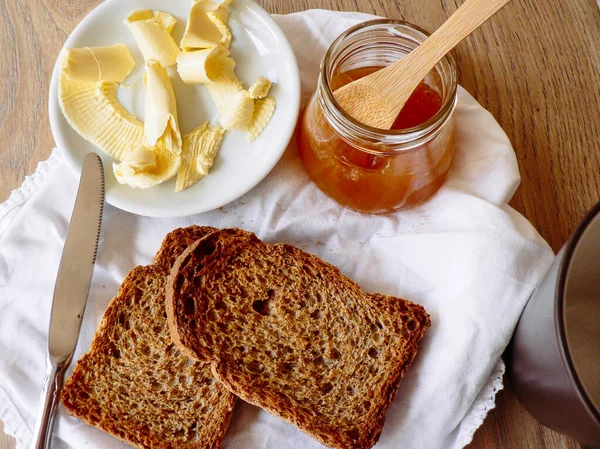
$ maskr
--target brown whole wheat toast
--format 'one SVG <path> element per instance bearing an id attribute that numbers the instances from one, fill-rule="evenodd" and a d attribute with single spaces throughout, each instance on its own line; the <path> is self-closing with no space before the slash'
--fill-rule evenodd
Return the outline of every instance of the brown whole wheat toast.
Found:
<path id="1" fill-rule="evenodd" d="M 175 230 L 167 235 L 151 266 L 136 266 L 124 280 L 116 297 L 112 299 L 93 340 L 90 351 L 77 362 L 72 376 L 66 381 L 61 399 L 69 413 L 96 427 L 138 448 L 164 449 L 168 448 L 219 449 L 230 420 L 236 398 L 214 379 L 208 365 L 191 360 L 180 352 L 171 340 L 167 326 L 164 299 L 167 274 L 178 255 L 191 243 L 215 228 L 194 226 Z"/>
<path id="2" fill-rule="evenodd" d="M 400 298 L 367 293 L 333 266 L 293 246 L 284 244 L 266 245 L 251 234 L 236 230 L 220 230 L 209 235 L 189 246 L 174 264 L 167 285 L 167 311 L 169 328 L 174 342 L 187 354 L 203 362 L 210 362 L 213 375 L 237 396 L 289 421 L 327 446 L 335 448 L 370 448 L 377 442 L 382 429 L 385 413 L 396 393 L 403 374 L 417 353 L 418 344 L 431 321 L 422 307 Z"/>

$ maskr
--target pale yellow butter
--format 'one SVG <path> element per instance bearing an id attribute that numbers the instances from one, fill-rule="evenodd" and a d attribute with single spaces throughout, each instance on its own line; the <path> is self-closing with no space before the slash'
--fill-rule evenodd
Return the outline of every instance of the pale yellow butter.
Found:
<path id="1" fill-rule="evenodd" d="M 139 172 L 155 168 L 157 164 L 157 160 L 156 153 L 153 148 L 148 148 L 141 145 L 132 151 L 124 154 L 120 164 L 123 166 L 123 173 L 127 173 L 127 175 L 132 175 Z"/>
<path id="2" fill-rule="evenodd" d="M 124 154 L 132 151 L 142 143 L 144 128 L 142 123 L 122 106 L 117 99 L 117 82 L 92 83 L 72 80 L 62 73 L 60 77 L 59 88 L 59 103 L 65 117 L 71 126 L 84 138 L 115 159 L 121 160 Z"/>
<path id="3" fill-rule="evenodd" d="M 254 99 L 261 99 L 267 97 L 270 90 L 272 84 L 270 80 L 260 76 L 256 78 L 254 83 L 250 86 L 248 90 L 251 98 Z"/>
<path id="4" fill-rule="evenodd" d="M 165 145 L 168 139 L 160 139 L 153 147 L 147 148 L 143 146 L 144 134 L 144 124 L 123 108 L 116 98 L 117 83 L 112 82 L 90 83 L 71 80 L 62 73 L 60 81 L 59 101 L 64 114 L 71 125 L 82 137 L 91 142 L 114 159 L 121 162 L 113 164 L 113 170 L 118 182 L 139 188 L 148 188 L 170 179 L 177 174 L 182 158 Z"/>
<path id="5" fill-rule="evenodd" d="M 220 43 L 220 45 L 228 49 L 232 40 L 232 35 L 230 29 L 227 24 L 229 16 L 229 10 L 228 8 L 232 1 L 233 0 L 223 0 L 219 5 L 217 9 L 213 11 L 208 13 L 208 15 L 214 22 L 221 32 L 223 37 Z"/>
<path id="6" fill-rule="evenodd" d="M 128 185 L 131 187 L 143 189 L 153 187 L 174 177 L 177 173 L 181 164 L 181 156 L 173 154 L 170 149 L 166 148 L 163 142 L 159 141 L 153 148 L 137 147 L 119 163 L 113 163 L 113 172 L 116 178 L 119 183 Z M 149 156 L 149 152 L 153 154 L 153 157 Z"/>
<path id="7" fill-rule="evenodd" d="M 174 177 L 179 169 L 181 161 L 182 140 L 178 125 L 175 95 L 168 75 L 165 68 L 156 60 L 146 61 L 144 76 L 144 86 L 146 95 L 145 104 L 145 116 L 143 145 L 136 148 L 130 153 L 125 155 L 118 164 L 113 164 L 113 171 L 118 182 L 137 188 L 147 188 L 157 185 Z"/>
<path id="8" fill-rule="evenodd" d="M 275 110 L 276 102 L 273 97 L 266 97 L 266 98 L 255 99 L 254 109 L 252 117 L 249 124 L 246 129 L 247 133 L 246 135 L 249 142 L 255 140 L 263 130 L 271 119 Z"/>
<path id="9" fill-rule="evenodd" d="M 241 84 L 219 80 L 219 81 L 207 83 L 206 86 L 219 112 L 219 119 L 222 126 L 228 130 L 246 130 L 251 121 L 254 110 L 254 100 L 251 99 L 248 92 L 242 88 Z"/>
<path id="10" fill-rule="evenodd" d="M 225 79 L 236 80 L 234 72 L 235 62 L 229 56 L 228 50 L 220 46 L 211 48 L 207 49 L 182 52 L 178 57 L 177 62 L 177 69 L 179 74 L 183 81 L 189 84 L 196 83 L 206 83 Z"/>
<path id="11" fill-rule="evenodd" d="M 208 15 L 219 8 L 219 4 L 213 2 L 209 0 L 200 0 L 193 3 L 190 12 L 184 35 L 180 43 L 181 48 L 185 50 L 212 48 L 226 41 L 227 37 L 222 31 L 222 27 L 218 26 L 214 19 Z"/>
<path id="12" fill-rule="evenodd" d="M 246 132 L 249 141 L 254 140 L 270 120 L 275 110 L 275 101 L 272 97 L 267 101 L 257 102 L 266 98 L 271 87 L 271 81 L 259 76 L 247 91 L 234 73 L 235 62 L 230 55 L 228 48 L 231 41 L 231 33 L 227 25 L 229 0 L 222 2 L 218 7 L 210 0 L 197 0 L 192 6 L 185 34 L 181 44 L 184 50 L 177 58 L 177 70 L 183 81 L 190 84 L 200 83 L 205 85 L 219 112 L 220 123 L 227 130 L 241 130 Z"/>
<path id="13" fill-rule="evenodd" d="M 124 154 L 120 163 L 113 163 L 113 170 L 118 181 L 133 177 L 138 173 L 150 170 L 155 168 L 157 164 L 156 152 L 151 148 L 147 148 L 141 145 L 132 151 Z"/>
<path id="14" fill-rule="evenodd" d="M 115 44 L 115 45 L 100 47 L 89 47 L 69 49 L 64 49 L 61 56 L 61 71 L 70 79 L 76 81 L 92 82 L 93 83 L 104 81 L 109 82 L 120 82 L 124 80 L 134 68 L 135 63 L 128 48 L 122 44 Z"/>
<path id="15" fill-rule="evenodd" d="M 145 61 L 156 60 L 164 67 L 168 67 L 175 64 L 177 57 L 181 51 L 170 34 L 176 23 L 176 19 L 169 14 L 160 11 L 144 10 L 137 10 L 130 14 L 124 22 L 129 28 L 132 33 L 141 52 L 144 57 Z"/>
<path id="16" fill-rule="evenodd" d="M 207 123 L 203 123 L 189 134 L 185 136 L 183 141 L 182 162 L 178 172 L 175 190 L 178 192 L 186 189 L 197 182 L 204 176 L 208 174 L 221 145 L 225 131 L 221 126 L 211 126 Z"/>
<path id="17" fill-rule="evenodd" d="M 221 125 L 228 130 L 237 129 L 244 130 L 250 124 L 255 104 L 234 73 L 235 63 L 228 50 L 220 45 L 212 49 L 200 50 L 189 52 L 182 52 L 178 59 L 178 71 L 183 81 L 187 83 L 201 83 L 205 84 L 219 112 Z"/>
<path id="18" fill-rule="evenodd" d="M 164 67 L 162 67 L 158 61 L 152 60 L 145 63 L 144 82 L 144 86 L 146 95 L 145 102 L 144 143 L 145 147 L 154 147 L 160 140 L 166 149 L 177 155 L 181 154 L 182 141 L 178 123 L 176 101 L 175 96 L 170 79 Z"/>

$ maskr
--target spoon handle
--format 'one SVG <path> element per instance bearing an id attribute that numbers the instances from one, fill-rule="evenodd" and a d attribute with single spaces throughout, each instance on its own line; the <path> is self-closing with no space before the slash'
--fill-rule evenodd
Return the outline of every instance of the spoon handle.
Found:
<path id="1" fill-rule="evenodd" d="M 399 61 L 373 74 L 373 81 L 377 80 L 377 85 L 383 87 L 391 105 L 397 106 L 398 112 L 421 81 L 440 60 L 461 41 L 475 30 L 511 0 L 466 0 L 445 23 L 438 28 L 435 32 L 418 47 Z"/>

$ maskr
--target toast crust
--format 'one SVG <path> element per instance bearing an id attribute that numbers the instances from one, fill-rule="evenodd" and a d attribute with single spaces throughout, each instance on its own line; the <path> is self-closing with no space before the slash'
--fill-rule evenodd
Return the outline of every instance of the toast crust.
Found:
<path id="1" fill-rule="evenodd" d="M 211 232 L 188 246 L 184 252 L 180 255 L 172 266 L 171 273 L 179 273 L 181 265 L 189 265 L 191 260 L 200 258 L 206 253 L 216 250 L 218 244 L 218 251 L 233 253 L 242 245 L 259 242 L 258 238 L 253 234 L 237 228 L 229 228 Z M 210 356 L 206 354 L 199 354 L 198 350 L 191 349 L 194 339 L 195 326 L 189 323 L 185 314 L 177 314 L 174 310 L 174 301 L 168 299 L 179 296 L 175 289 L 187 288 L 187 279 L 183 277 L 178 277 L 176 282 L 172 282 L 170 273 L 166 286 L 166 298 L 165 302 L 168 326 L 172 340 L 186 356 L 201 362 L 210 362 Z M 193 267 L 194 273 L 201 269 L 201 264 L 197 264 Z"/>
<path id="2" fill-rule="evenodd" d="M 78 361 L 71 377 L 66 381 L 61 398 L 69 413 L 137 448 L 146 449 L 188 448 L 193 449 L 219 449 L 229 424 L 236 398 L 213 378 L 209 365 L 193 361 L 180 352 L 170 339 L 166 317 L 164 299 L 167 274 L 173 262 L 190 243 L 211 232 L 215 228 L 195 226 L 175 230 L 167 235 L 151 266 L 136 266 L 127 276 L 109 305 L 96 332 L 89 352 Z"/>
<path id="3" fill-rule="evenodd" d="M 422 307 L 400 298 L 363 292 L 357 284 L 345 276 L 335 267 L 308 253 L 287 244 L 267 245 L 251 234 L 237 230 L 220 230 L 212 233 L 189 246 L 173 266 L 167 282 L 166 304 L 168 325 L 174 342 L 186 353 L 201 361 L 210 362 L 213 375 L 234 394 L 292 423 L 325 445 L 334 448 L 370 448 L 377 442 L 382 429 L 385 413 L 398 390 L 401 378 L 417 353 L 418 345 L 431 321 Z"/>

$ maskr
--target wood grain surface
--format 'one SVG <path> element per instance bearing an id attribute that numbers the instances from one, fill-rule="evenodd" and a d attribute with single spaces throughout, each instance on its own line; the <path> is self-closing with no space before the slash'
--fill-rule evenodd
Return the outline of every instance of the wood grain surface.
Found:
<path id="1" fill-rule="evenodd" d="M 461 84 L 499 121 L 513 144 L 519 161 L 522 183 L 511 204 L 531 222 L 557 252 L 584 214 L 600 197 L 600 13 L 595 0 L 542 1 L 536 0 L 515 0 L 455 49 Z M 76 25 L 100 1 L 96 0 L 4 0 L 0 9 L 0 152 L 0 202 L 22 182 L 25 175 L 33 172 L 38 162 L 47 158 L 54 144 L 47 116 L 47 95 L 52 68 L 63 42 Z M 475 437 L 470 449 L 537 449 L 580 448 L 578 444 L 539 425 L 522 409 L 509 386 L 497 395 L 497 405 Z M 406 20 L 430 30 L 437 28 L 460 4 L 459 0 L 258 0 L 271 13 L 288 13 L 313 8 L 366 12 Z M 6 446 L 0 429 L 0 449 L 13 449 L 13 442 Z"/>

